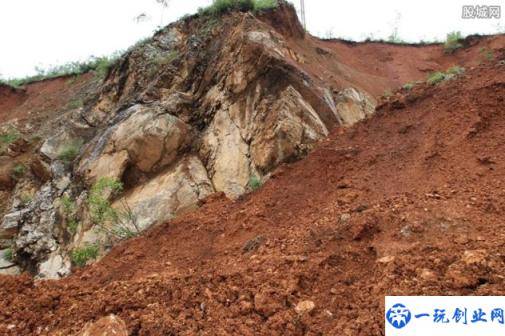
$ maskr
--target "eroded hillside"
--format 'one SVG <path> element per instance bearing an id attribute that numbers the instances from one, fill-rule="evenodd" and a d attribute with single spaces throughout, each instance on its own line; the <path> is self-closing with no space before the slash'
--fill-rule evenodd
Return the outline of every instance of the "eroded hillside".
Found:
<path id="1" fill-rule="evenodd" d="M 85 324 L 115 313 L 125 324 L 108 321 L 132 335 L 207 334 L 314 335 L 318 334 L 379 335 L 383 329 L 381 312 L 384 294 L 501 294 L 503 267 L 500 230 L 503 205 L 504 56 L 505 36 L 465 39 L 465 46 L 449 56 L 440 45 L 415 46 L 319 40 L 303 32 L 292 7 L 282 2 L 278 9 L 261 13 L 234 12 L 217 19 L 195 16 L 173 24 L 122 56 L 101 84 L 89 76 L 68 84 L 65 94 L 50 89 L 62 84 L 62 79 L 29 85 L 23 92 L 0 87 L 0 114 L 6 130 L 15 127 L 20 136 L 6 147 L 7 177 L 18 162 L 25 162 L 30 171 L 1 184 L 8 203 L 0 230 L 2 247 L 13 247 L 13 261 L 2 260 L 2 268 L 11 272 L 21 268 L 40 278 L 55 278 L 71 274 L 70 255 L 84 246 L 99 246 L 104 259 L 59 281 L 35 281 L 28 275 L 0 278 L 0 333 L 8 335 L 66 335 L 79 333 Z M 103 181 L 120 181 L 121 193 L 105 187 L 105 196 L 117 210 L 127 205 L 138 229 L 147 233 L 122 242 L 109 231 L 96 229 L 115 222 L 98 223 L 92 200 Z M 424 84 L 427 73 L 455 66 L 466 67 L 466 72 L 447 75 L 441 83 Z M 37 142 L 26 138 L 30 131 L 22 127 L 38 121 Z M 70 159 L 65 154 L 69 144 L 79 149 Z M 45 99 L 50 105 L 34 110 L 37 99 Z M 493 59 L 483 58 L 481 50 L 493 51 Z M 413 86 L 380 96 L 409 82 Z M 67 105 L 78 97 L 83 100 L 80 106 Z M 32 199 L 21 199 L 29 188 Z"/>

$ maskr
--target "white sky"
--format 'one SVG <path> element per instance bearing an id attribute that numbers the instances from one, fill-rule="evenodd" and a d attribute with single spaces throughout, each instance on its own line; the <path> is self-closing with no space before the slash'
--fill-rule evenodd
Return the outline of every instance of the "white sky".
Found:
<path id="1" fill-rule="evenodd" d="M 34 73 L 34 67 L 38 65 L 45 67 L 76 60 L 84 60 L 92 55 L 98 56 L 110 54 L 117 50 L 124 50 L 140 39 L 151 35 L 153 31 L 160 23 L 167 24 L 187 13 L 194 13 L 197 8 L 210 4 L 213 0 L 172 0 L 162 16 L 161 6 L 154 0 L 0 0 L 0 74 L 5 78 L 26 76 Z M 426 0 L 422 1 L 404 0 L 305 0 L 308 30 L 313 34 L 325 37 L 339 37 L 356 40 L 361 40 L 370 36 L 377 38 L 388 38 L 396 25 L 400 37 L 405 41 L 434 40 L 444 40 L 446 33 L 459 30 L 465 35 L 476 33 L 486 34 L 505 32 L 505 0 Z M 502 15 L 501 19 L 461 19 L 462 5 L 501 5 Z M 133 19 L 141 13 L 147 13 L 148 19 L 139 23 Z M 300 1 L 293 0 L 296 6 Z"/>

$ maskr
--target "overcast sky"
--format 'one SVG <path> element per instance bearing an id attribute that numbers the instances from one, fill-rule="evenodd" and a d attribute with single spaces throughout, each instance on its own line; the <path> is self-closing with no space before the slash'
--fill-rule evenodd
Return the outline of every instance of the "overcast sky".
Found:
<path id="1" fill-rule="evenodd" d="M 0 73 L 4 78 L 17 77 L 33 74 L 35 65 L 46 67 L 76 60 L 83 60 L 92 55 L 98 56 L 110 54 L 117 50 L 124 50 L 140 39 L 151 35 L 155 28 L 161 24 L 165 25 L 187 13 L 193 13 L 200 7 L 210 4 L 213 0 L 171 0 L 168 8 L 164 10 L 155 0 L 0 0 Z M 426 0 L 422 1 L 400 0 L 379 1 L 375 0 L 305 0 L 306 5 L 307 27 L 312 34 L 324 37 L 339 37 L 356 40 L 361 40 L 367 37 L 387 38 L 396 26 L 399 36 L 406 41 L 433 40 L 443 40 L 448 32 L 460 30 L 464 35 L 476 33 L 489 34 L 505 31 L 505 0 Z M 461 19 L 463 5 L 501 5 L 502 12 L 501 19 Z M 139 22 L 134 19 L 142 13 L 146 13 L 146 18 Z"/>

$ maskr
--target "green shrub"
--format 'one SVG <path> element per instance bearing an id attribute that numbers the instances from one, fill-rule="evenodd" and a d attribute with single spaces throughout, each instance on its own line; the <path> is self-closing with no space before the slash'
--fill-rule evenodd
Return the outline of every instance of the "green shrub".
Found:
<path id="1" fill-rule="evenodd" d="M 63 146 L 59 151 L 58 155 L 58 159 L 59 159 L 68 164 L 72 162 L 79 154 L 82 144 L 82 140 L 78 139 L 80 140 L 74 140 Z"/>
<path id="2" fill-rule="evenodd" d="M 72 214 L 75 210 L 76 209 L 76 205 L 74 201 L 67 195 L 65 195 L 61 198 L 61 202 L 65 214 L 68 215 Z"/>
<path id="3" fill-rule="evenodd" d="M 103 225 L 107 220 L 111 220 L 118 216 L 117 214 L 111 205 L 108 199 L 108 195 L 109 193 L 113 195 L 123 191 L 123 186 L 121 182 L 115 179 L 108 177 L 102 177 L 92 186 L 87 200 L 90 212 L 91 218 L 95 224 Z"/>
<path id="4" fill-rule="evenodd" d="M 104 177 L 98 180 L 92 187 L 87 201 L 90 212 L 90 216 L 95 225 L 102 231 L 113 238 L 120 239 L 128 239 L 137 236 L 141 231 L 137 223 L 136 217 L 133 212 L 125 201 L 121 202 L 121 209 L 117 210 L 111 206 L 108 196 L 117 194 L 123 190 L 123 186 L 121 182 L 115 179 Z"/>
<path id="5" fill-rule="evenodd" d="M 50 67 L 45 69 L 40 67 L 35 68 L 37 74 L 32 76 L 21 78 L 4 80 L 5 84 L 15 87 L 20 87 L 24 85 L 43 80 L 66 76 L 73 76 L 78 75 L 92 71 L 94 71 L 97 78 L 102 79 L 106 76 L 111 65 L 116 62 L 120 55 L 119 53 L 114 53 L 112 56 L 92 57 L 83 62 L 70 62 L 62 65 Z"/>
<path id="6" fill-rule="evenodd" d="M 459 75 L 464 73 L 465 69 L 463 67 L 457 66 L 453 66 L 449 68 L 446 73 L 452 75 Z"/>
<path id="7" fill-rule="evenodd" d="M 255 175 L 252 175 L 249 180 L 248 185 L 251 190 L 256 190 L 260 188 L 262 184 L 260 179 Z"/>
<path id="8" fill-rule="evenodd" d="M 14 254 L 12 248 L 9 248 L 4 251 L 4 253 L 3 258 L 8 261 L 11 262 L 12 262 L 14 258 Z"/>
<path id="9" fill-rule="evenodd" d="M 81 107 L 85 104 L 84 103 L 82 99 L 76 99 L 71 101 L 70 101 L 67 106 L 70 109 L 76 109 Z"/>
<path id="10" fill-rule="evenodd" d="M 427 79 L 427 83 L 431 85 L 434 85 L 439 83 L 446 79 L 446 75 L 444 73 L 440 72 L 433 72 L 435 73 L 430 74 Z"/>
<path id="11" fill-rule="evenodd" d="M 258 11 L 276 8 L 278 5 L 278 0 L 214 0 L 212 4 L 205 8 L 199 8 L 197 13 L 201 16 L 206 15 L 219 16 L 225 13 L 235 10 L 246 12 L 249 11 Z"/>
<path id="12" fill-rule="evenodd" d="M 82 267 L 86 265 L 88 261 L 93 260 L 95 260 L 98 256 L 99 252 L 99 248 L 97 244 L 92 244 L 79 248 L 74 249 L 71 253 L 71 260 L 73 264 L 79 267 Z"/>
<path id="13" fill-rule="evenodd" d="M 403 85 L 403 89 L 407 90 L 409 91 L 413 89 L 415 85 L 415 83 L 407 83 Z"/>
<path id="14" fill-rule="evenodd" d="M 8 145 L 14 142 L 20 138 L 20 135 L 16 129 L 12 129 L 8 131 L 8 132 L 0 134 L 0 143 L 4 145 Z"/>
<path id="15" fill-rule="evenodd" d="M 79 224 L 76 219 L 71 218 L 73 219 L 69 219 L 67 223 L 67 227 L 68 231 L 72 234 L 74 234 L 78 231 L 77 230 Z"/>
<path id="16" fill-rule="evenodd" d="M 254 3 L 254 11 L 259 11 L 273 9 L 278 7 L 278 1 L 276 0 L 255 0 Z"/>
<path id="17" fill-rule="evenodd" d="M 76 234 L 77 230 L 79 224 L 75 216 L 75 214 L 77 207 L 75 201 L 72 200 L 68 195 L 64 195 L 61 199 L 61 207 L 62 205 L 64 215 L 66 219 L 67 225 L 67 230 L 72 234 Z"/>
<path id="18" fill-rule="evenodd" d="M 27 170 L 26 166 L 22 164 L 16 164 L 13 169 L 13 173 L 15 177 L 20 177 L 24 176 Z"/>
<path id="19" fill-rule="evenodd" d="M 1 132 L 0 135 L 0 155 L 1 155 L 7 150 L 8 146 L 18 140 L 21 136 L 19 132 L 13 127 L 11 126 L 7 128 L 9 129 L 4 129 L 2 134 Z"/>
<path id="20" fill-rule="evenodd" d="M 462 36 L 460 32 L 456 32 L 452 32 L 448 34 L 444 45 L 444 49 L 446 53 L 452 53 L 463 46 L 460 42 L 462 40 Z"/>

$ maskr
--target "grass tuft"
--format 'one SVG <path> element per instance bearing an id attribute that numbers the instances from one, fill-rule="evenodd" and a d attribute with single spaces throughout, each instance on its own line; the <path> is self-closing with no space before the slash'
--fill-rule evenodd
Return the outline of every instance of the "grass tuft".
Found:
<path id="1" fill-rule="evenodd" d="M 434 72 L 429 75 L 427 79 L 427 83 L 431 85 L 435 85 L 445 80 L 446 79 L 446 75 L 442 72 Z"/>
<path id="2" fill-rule="evenodd" d="M 462 40 L 462 36 L 460 32 L 458 31 L 456 32 L 452 32 L 448 34 L 444 45 L 444 50 L 446 53 L 451 54 L 455 52 L 455 51 L 464 46 L 459 42 Z"/>
<path id="3" fill-rule="evenodd" d="M 262 184 L 260 178 L 255 175 L 252 175 L 249 180 L 248 185 L 251 190 L 256 190 L 260 188 Z"/>
<path id="4" fill-rule="evenodd" d="M 244 12 L 253 11 L 262 11 L 278 7 L 278 0 L 214 0 L 211 6 L 203 8 L 199 8 L 198 13 L 201 16 L 212 16 L 216 17 L 235 10 Z"/>
<path id="5" fill-rule="evenodd" d="M 119 53 L 114 53 L 112 56 L 92 57 L 83 62 L 75 61 L 77 62 L 70 62 L 62 65 L 50 67 L 46 69 L 39 67 L 35 67 L 36 75 L 13 79 L 2 80 L 3 83 L 16 88 L 35 82 L 64 76 L 75 76 L 93 71 L 98 79 L 103 80 L 106 76 L 111 66 L 116 62 L 119 57 Z"/>
<path id="6" fill-rule="evenodd" d="M 83 267 L 84 266 L 91 260 L 95 260 L 98 256 L 99 252 L 99 248 L 97 244 L 91 244 L 86 246 L 79 248 L 74 249 L 71 253 L 71 260 L 73 264 L 79 267 Z"/>
<path id="7" fill-rule="evenodd" d="M 26 171 L 27 171 L 27 167 L 25 165 L 21 164 L 16 164 L 13 169 L 12 171 L 14 176 L 17 178 L 19 178 L 25 175 Z"/>
<path id="8" fill-rule="evenodd" d="M 75 140 L 63 146 L 60 150 L 58 154 L 58 158 L 67 164 L 70 164 L 79 154 L 82 144 L 82 140 L 78 139 L 80 140 Z"/>
<path id="9" fill-rule="evenodd" d="M 8 261 L 11 262 L 14 260 L 14 256 L 13 249 L 11 248 L 9 248 L 4 251 L 4 253 L 3 258 Z"/>

